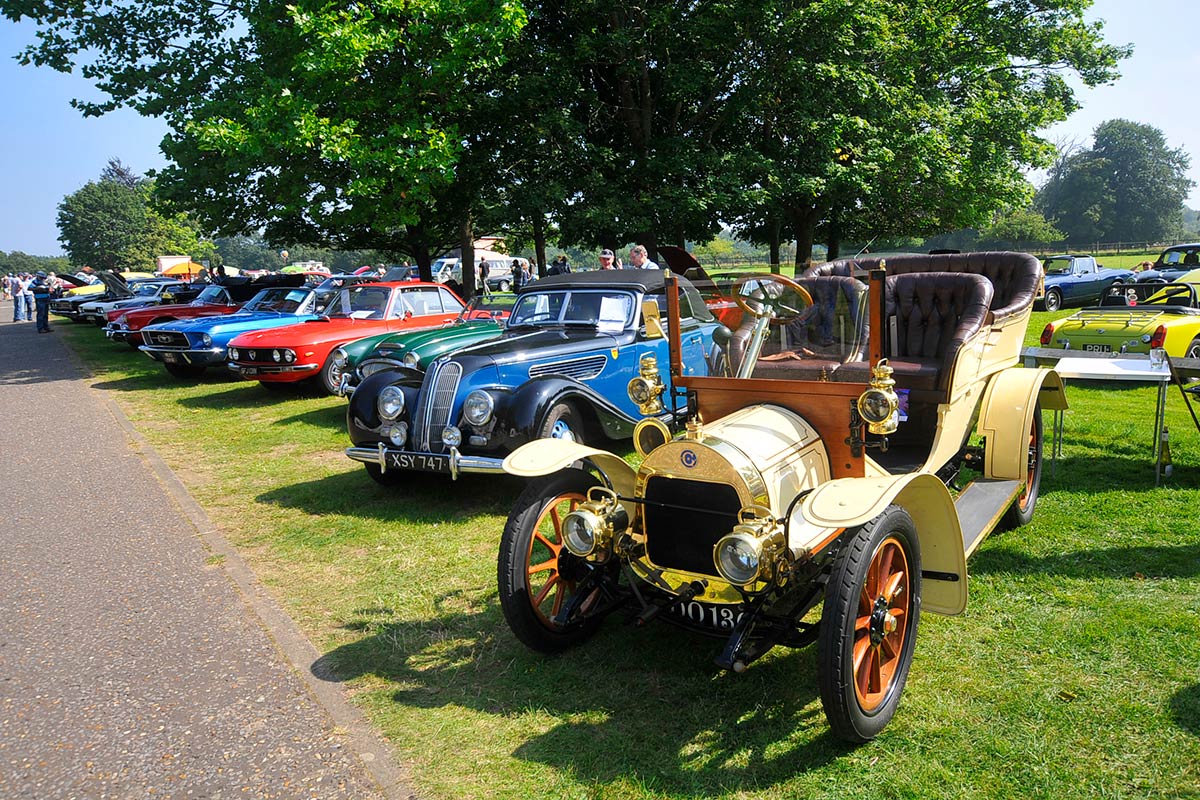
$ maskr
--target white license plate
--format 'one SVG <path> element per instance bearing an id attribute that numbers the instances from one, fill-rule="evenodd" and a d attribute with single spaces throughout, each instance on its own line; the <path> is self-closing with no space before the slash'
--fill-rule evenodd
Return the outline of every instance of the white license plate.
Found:
<path id="1" fill-rule="evenodd" d="M 442 473 L 450 473 L 450 466 L 448 456 L 420 453 L 413 453 L 389 451 L 387 455 L 389 468 Z"/>
<path id="2" fill-rule="evenodd" d="M 685 603 L 672 606 L 671 611 L 675 616 L 690 625 L 710 628 L 720 630 L 731 630 L 746 612 L 733 606 L 708 604 L 693 600 Z"/>
<path id="3" fill-rule="evenodd" d="M 1106 344 L 1085 344 L 1081 347 L 1084 351 L 1095 352 L 1111 352 L 1111 346 Z"/>
<path id="4" fill-rule="evenodd" d="M 252 367 L 243 367 L 241 371 L 243 375 L 255 375 L 259 372 L 258 368 Z"/>

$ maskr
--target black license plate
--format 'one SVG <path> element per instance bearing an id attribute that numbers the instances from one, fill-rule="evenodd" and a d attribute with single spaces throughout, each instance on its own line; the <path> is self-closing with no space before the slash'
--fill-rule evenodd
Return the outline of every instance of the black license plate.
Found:
<path id="1" fill-rule="evenodd" d="M 240 372 L 244 375 L 257 375 L 259 371 L 257 367 L 242 367 Z"/>
<path id="2" fill-rule="evenodd" d="M 449 456 L 432 454 L 389 451 L 387 455 L 389 468 L 430 472 L 449 474 L 450 470 Z"/>
<path id="3" fill-rule="evenodd" d="M 1111 346 L 1106 344 L 1084 344 L 1081 348 L 1085 351 L 1092 352 L 1111 352 Z"/>
<path id="4" fill-rule="evenodd" d="M 180 360 L 179 356 L 175 353 L 167 352 L 163 352 L 162 357 L 164 363 L 169 363 L 171 364 L 178 363 Z"/>
<path id="5" fill-rule="evenodd" d="M 735 606 L 704 603 L 693 600 L 680 604 L 676 604 L 671 608 L 671 612 L 679 622 L 690 626 L 721 631 L 731 631 L 740 618 L 745 614 L 744 610 Z"/>

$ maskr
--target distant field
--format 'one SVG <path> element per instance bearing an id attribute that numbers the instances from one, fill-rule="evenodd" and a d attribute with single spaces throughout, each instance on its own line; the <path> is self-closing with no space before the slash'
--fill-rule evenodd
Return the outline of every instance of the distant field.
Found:
<path id="1" fill-rule="evenodd" d="M 1027 528 L 990 538 L 971 562 L 970 606 L 960 618 L 923 617 L 909 685 L 895 720 L 874 744 L 851 749 L 830 737 L 817 694 L 814 650 L 777 650 L 739 675 L 724 674 L 712 664 L 720 645 L 663 625 L 639 631 L 612 620 L 588 645 L 551 659 L 520 647 L 503 623 L 496 595 L 496 557 L 500 531 L 520 483 L 505 478 L 456 483 L 424 478 L 393 492 L 377 486 L 345 455 L 344 400 L 273 393 L 215 372 L 195 384 L 176 381 L 144 357 L 103 341 L 94 327 L 55 325 L 92 368 L 95 388 L 115 398 L 323 654 L 319 674 L 336 676 L 409 767 L 421 798 L 737 799 L 816 798 L 1194 798 L 1200 796 L 1200 440 L 1175 389 L 1167 402 L 1176 474 L 1155 489 L 1150 438 L 1154 388 L 1070 385 L 1063 458 L 1045 472 L 1036 520 Z M 1034 343 L 1045 322 L 1060 314 L 1034 313 L 1026 343 Z"/>

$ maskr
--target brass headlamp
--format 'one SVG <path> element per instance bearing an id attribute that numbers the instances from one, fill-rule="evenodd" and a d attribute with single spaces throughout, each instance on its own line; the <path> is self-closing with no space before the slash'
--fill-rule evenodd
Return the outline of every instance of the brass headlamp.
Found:
<path id="1" fill-rule="evenodd" d="M 756 505 L 742 508 L 738 514 L 738 523 L 731 532 L 718 541 L 713 550 L 716 569 L 722 578 L 731 584 L 739 586 L 748 586 L 760 580 L 767 580 L 773 577 L 786 547 L 782 526 L 768 509 Z"/>
<path id="2" fill-rule="evenodd" d="M 647 353 L 641 357 L 639 367 L 639 375 L 629 381 L 627 388 L 628 396 L 638 405 L 640 413 L 645 416 L 654 416 L 663 412 L 664 406 L 661 397 L 665 389 L 654 354 Z"/>
<path id="3" fill-rule="evenodd" d="M 899 399 L 894 389 L 895 382 L 892 378 L 893 370 L 885 359 L 881 359 L 872 369 L 872 376 L 869 388 L 861 394 L 857 402 L 858 412 L 865 422 L 870 433 L 884 435 L 893 433 L 898 429 L 899 413 Z"/>
<path id="4" fill-rule="evenodd" d="M 588 491 L 588 500 L 563 517 L 561 525 L 563 544 L 571 554 L 582 558 L 593 557 L 601 560 L 608 552 L 615 535 L 625 530 L 629 524 L 628 512 L 618 501 L 615 493 L 605 487 L 593 487 Z"/>

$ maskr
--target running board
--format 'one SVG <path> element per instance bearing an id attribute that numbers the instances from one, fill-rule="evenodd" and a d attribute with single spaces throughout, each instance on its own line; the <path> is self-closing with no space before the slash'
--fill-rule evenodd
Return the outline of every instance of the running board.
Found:
<path id="1" fill-rule="evenodd" d="M 965 555 L 968 557 L 997 525 L 1004 513 L 1016 498 L 1023 487 L 1023 482 L 1015 480 L 999 480 L 977 479 L 960 494 L 955 503 L 962 531 Z"/>

